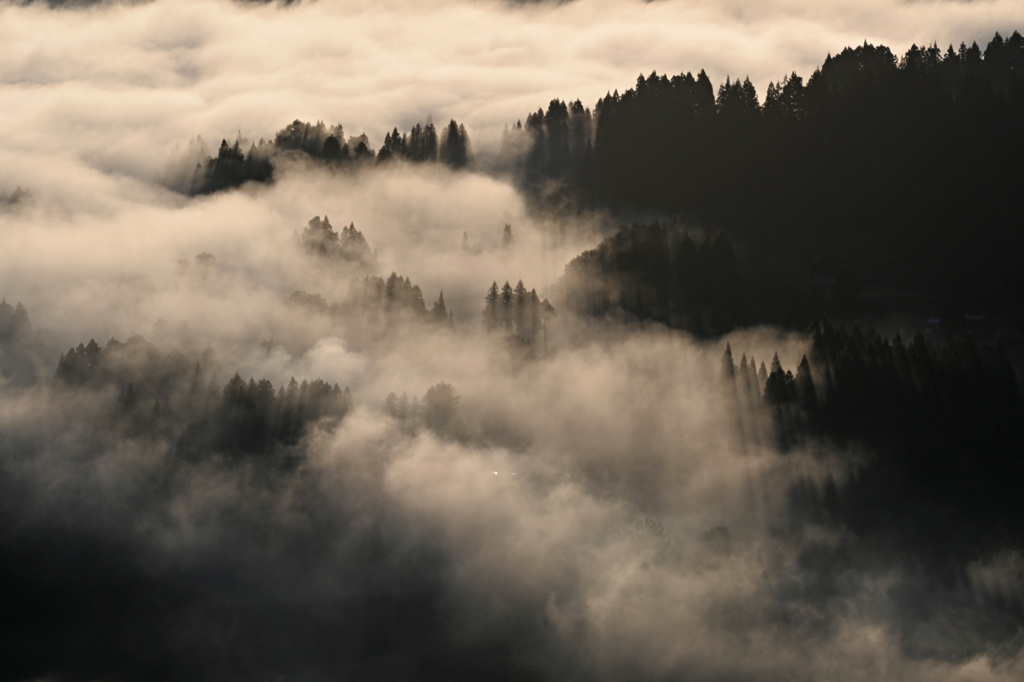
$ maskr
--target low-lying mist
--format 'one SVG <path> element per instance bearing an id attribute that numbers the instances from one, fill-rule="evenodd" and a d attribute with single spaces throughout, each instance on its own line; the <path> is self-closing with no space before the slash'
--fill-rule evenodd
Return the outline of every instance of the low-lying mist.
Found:
<path id="1" fill-rule="evenodd" d="M 352 172 L 289 167 L 275 183 L 188 200 L 123 178 L 97 203 L 80 202 L 75 192 L 31 202 L 4 218 L 1 291 L 25 307 L 30 325 L 10 334 L 10 363 L 28 363 L 29 373 L 8 372 L 0 397 L 4 494 L 2 567 L 16 597 L 5 608 L 5 657 L 16 662 L 4 678 L 184 677 L 439 678 L 500 673 L 512 679 L 879 679 L 1012 679 L 1021 667 L 1005 622 L 1020 606 L 1019 555 L 1012 546 L 960 566 L 961 584 L 894 548 L 802 511 L 801 497 L 856 476 L 862 452 L 812 437 L 780 449 L 769 413 L 752 408 L 723 380 L 725 350 L 794 369 L 811 347 L 811 337 L 765 328 L 744 329 L 707 342 L 661 327 L 579 318 L 557 297 L 564 265 L 613 229 L 606 215 L 531 215 L 511 186 L 483 175 L 398 164 Z M 523 283 L 554 303 L 554 315 L 530 341 L 486 328 L 484 294 L 504 281 Z M 395 272 L 420 288 L 426 311 L 442 291 L 452 319 L 442 324 L 415 310 L 366 304 L 365 279 Z M 310 249 L 307 228 L 313 216 L 360 231 L 373 260 L 347 260 Z M 342 391 L 312 412 L 304 384 L 318 379 Z M 917 583 L 940 585 L 933 594 L 911 594 Z"/>

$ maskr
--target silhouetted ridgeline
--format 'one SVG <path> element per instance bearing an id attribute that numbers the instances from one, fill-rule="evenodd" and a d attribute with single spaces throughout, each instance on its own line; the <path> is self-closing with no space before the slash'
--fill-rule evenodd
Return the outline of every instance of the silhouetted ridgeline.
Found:
<path id="1" fill-rule="evenodd" d="M 887 47 L 866 44 L 829 57 L 807 81 L 794 73 L 769 87 L 763 104 L 750 80 L 728 80 L 715 91 L 706 73 L 639 77 L 635 88 L 601 98 L 593 112 L 556 100 L 508 133 L 507 151 L 521 150 L 525 187 L 541 198 L 567 193 L 580 202 L 615 208 L 658 209 L 743 236 L 763 252 L 761 268 L 792 277 L 854 269 L 865 279 L 968 298 L 973 294 L 1006 298 L 1020 288 L 1024 236 L 1016 227 L 1024 210 L 1024 86 L 1024 38 L 1016 32 L 1007 40 L 997 34 L 983 51 L 976 46 L 912 48 L 899 60 Z"/>
<path id="2" fill-rule="evenodd" d="M 383 163 L 400 159 L 415 163 L 440 162 L 451 168 L 462 168 L 470 162 L 472 155 L 465 127 L 453 120 L 439 132 L 432 123 L 416 124 L 409 133 L 401 134 L 396 128 L 386 135 L 383 146 L 377 152 L 372 148 L 368 137 L 364 134 L 346 139 L 342 124 L 327 126 L 322 122 L 312 124 L 296 120 L 275 134 L 273 141 L 263 139 L 251 143 L 239 138 L 232 144 L 222 141 L 215 157 L 211 157 L 201 137 L 194 138 L 181 156 L 173 160 L 165 182 L 174 189 L 189 194 L 207 194 L 239 186 L 247 182 L 267 182 L 273 179 L 275 161 L 280 155 L 292 154 L 337 168 L 358 164 Z"/>

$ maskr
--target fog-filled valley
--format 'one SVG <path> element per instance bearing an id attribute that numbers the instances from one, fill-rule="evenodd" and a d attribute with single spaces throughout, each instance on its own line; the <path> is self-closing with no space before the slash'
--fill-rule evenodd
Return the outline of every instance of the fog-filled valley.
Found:
<path id="1" fill-rule="evenodd" d="M 0 680 L 452 680 L 1016 680 L 1024 676 L 1024 404 L 1024 310 L 1020 231 L 1024 97 L 1024 10 L 1010 2 L 540 2 L 15 2 L 0 6 L 0 541 Z"/>

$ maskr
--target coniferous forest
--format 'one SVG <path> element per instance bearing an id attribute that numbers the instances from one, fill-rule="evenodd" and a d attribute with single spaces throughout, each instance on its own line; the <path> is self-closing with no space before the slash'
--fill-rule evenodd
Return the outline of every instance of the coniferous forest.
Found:
<path id="1" fill-rule="evenodd" d="M 382 2 L 103 1 L 0 4 L 0 178 L 0 681 L 178 680 L 1011 680 L 1024 678 L 1024 316 L 1024 11 L 1014 3 L 807 3 L 447 0 Z"/>

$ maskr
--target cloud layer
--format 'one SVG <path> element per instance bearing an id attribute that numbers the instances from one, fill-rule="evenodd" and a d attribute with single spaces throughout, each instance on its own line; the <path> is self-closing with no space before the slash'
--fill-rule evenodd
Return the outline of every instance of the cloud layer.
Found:
<path id="1" fill-rule="evenodd" d="M 902 51 L 912 43 L 987 42 L 996 30 L 1008 33 L 1024 23 L 1024 9 L 1010 0 L 977 3 L 892 1 L 807 3 L 788 0 L 765 2 L 635 2 L 631 0 L 584 0 L 563 4 L 512 5 L 496 2 L 310 2 L 288 7 L 217 2 L 160 2 L 55 12 L 39 6 L 1 8 L 0 95 L 8 113 L 0 133 L 5 175 L 26 169 L 41 152 L 110 172 L 153 173 L 162 166 L 171 147 L 200 133 L 212 141 L 241 132 L 250 137 L 269 135 L 294 118 L 344 123 L 353 135 L 364 130 L 377 145 L 391 127 L 407 128 L 430 115 L 439 123 L 453 117 L 466 123 L 474 143 L 495 146 L 502 128 L 555 98 L 579 98 L 589 107 L 608 90 L 629 88 L 640 73 L 707 70 L 716 85 L 727 77 L 751 77 L 763 95 L 767 83 L 795 71 L 807 77 L 826 55 L 867 40 Z M 7 184 L 20 179 L 0 177 Z"/>

